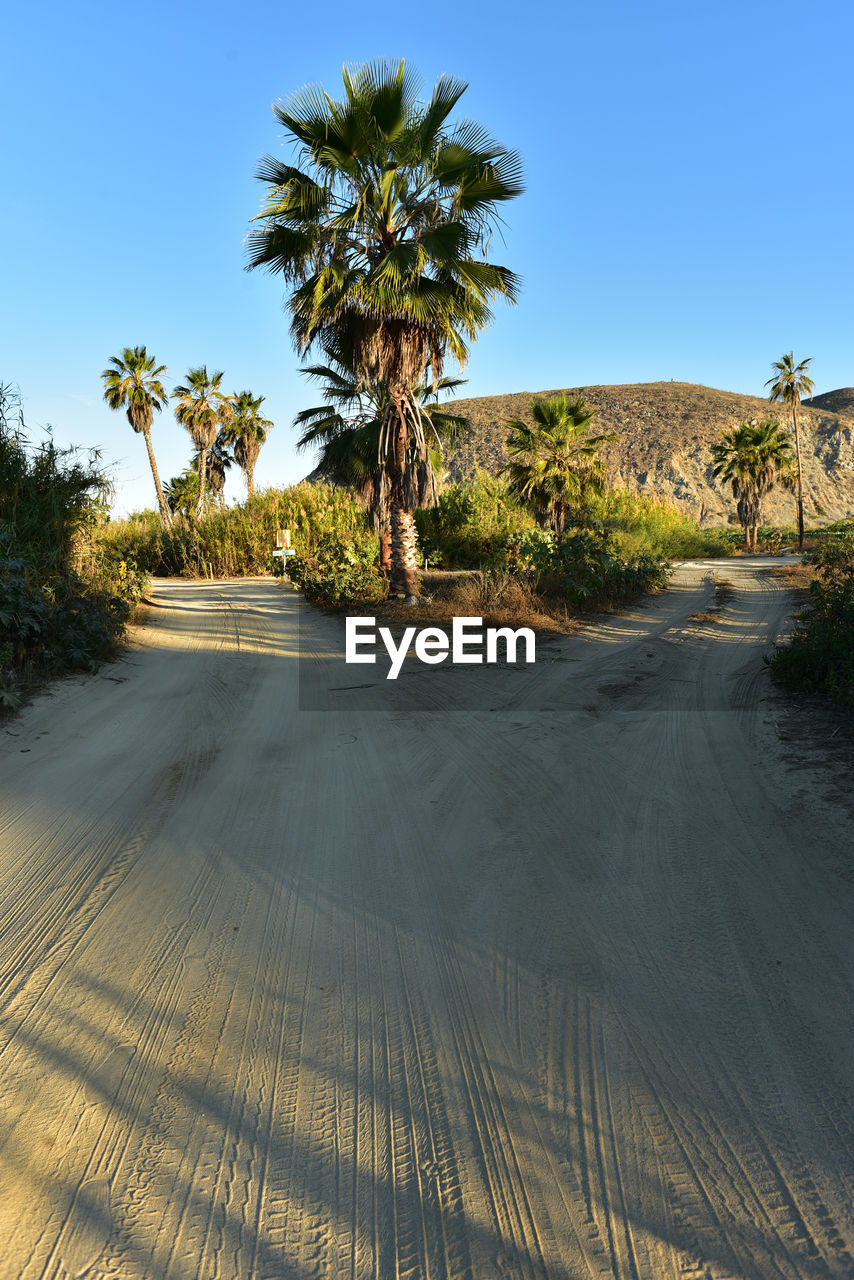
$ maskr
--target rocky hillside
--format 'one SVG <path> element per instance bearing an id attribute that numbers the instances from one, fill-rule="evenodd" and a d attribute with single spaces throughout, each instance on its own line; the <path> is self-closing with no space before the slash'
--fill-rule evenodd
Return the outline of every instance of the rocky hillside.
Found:
<path id="1" fill-rule="evenodd" d="M 766 399 L 684 383 L 669 382 L 565 389 L 570 396 L 580 395 L 597 410 L 593 425 L 598 432 L 617 432 L 618 440 L 604 451 L 614 480 L 628 488 L 671 498 L 706 525 L 735 521 L 734 502 L 712 479 L 711 449 L 725 431 L 743 422 L 773 418 L 790 426 L 792 417 L 784 406 L 770 404 Z M 827 393 L 803 404 L 800 415 L 804 471 L 805 514 L 807 521 L 819 523 L 854 515 L 854 387 Z M 528 418 L 532 392 L 455 401 L 454 409 L 470 417 L 472 431 L 447 458 L 450 479 L 471 475 L 478 466 L 494 472 L 506 460 L 505 441 L 507 418 Z M 774 523 L 795 523 L 794 496 L 784 491 L 774 491 L 766 501 L 767 517 Z M 559 393 L 546 390 L 535 394 L 546 397 Z"/>
<path id="2" fill-rule="evenodd" d="M 805 405 L 822 410 L 826 410 L 838 415 L 854 417 L 854 387 L 847 387 L 825 393 L 804 401 Z"/>

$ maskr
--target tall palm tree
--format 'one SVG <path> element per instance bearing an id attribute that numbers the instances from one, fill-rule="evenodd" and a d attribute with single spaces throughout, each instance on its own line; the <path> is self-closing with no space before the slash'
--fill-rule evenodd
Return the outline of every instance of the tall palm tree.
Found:
<path id="1" fill-rule="evenodd" d="M 778 480 L 788 489 L 796 484 L 790 437 L 776 421 L 766 420 L 755 425 L 744 421 L 730 432 L 724 432 L 720 443 L 713 447 L 713 477 L 731 485 L 733 496 L 736 500 L 739 520 L 745 531 L 745 544 L 748 549 L 756 550 L 757 528 L 761 521 L 761 506 L 764 496 L 771 492 Z"/>
<path id="2" fill-rule="evenodd" d="M 232 414 L 221 434 L 223 443 L 233 446 L 234 459 L 245 474 L 247 483 L 247 497 L 250 501 L 254 495 L 254 472 L 261 446 L 266 442 L 266 432 L 272 428 L 273 422 L 261 416 L 260 409 L 265 397 L 254 397 L 249 390 L 234 392 L 230 398 Z"/>
<path id="3" fill-rule="evenodd" d="M 500 471 L 507 477 L 509 488 L 524 501 L 532 503 L 539 523 L 559 534 L 563 533 L 574 511 L 585 506 L 589 498 L 603 494 L 607 480 L 606 466 L 598 455 L 601 445 L 616 438 L 613 434 L 590 435 L 589 426 L 596 410 L 587 407 L 581 397 L 570 400 L 563 394 L 547 400 L 534 399 L 531 404 L 533 425 L 520 420 L 508 420 L 507 446 L 510 460 Z"/>
<path id="4" fill-rule="evenodd" d="M 112 356 L 101 376 L 104 383 L 104 399 L 112 410 L 126 409 L 127 417 L 134 431 L 143 434 L 151 468 L 162 522 L 168 526 L 171 522 L 171 512 L 163 492 L 152 446 L 150 433 L 154 411 L 161 411 L 169 399 L 160 379 L 167 371 L 166 366 L 156 366 L 154 357 L 148 355 L 145 346 L 125 347 L 120 356 Z"/>
<path id="5" fill-rule="evenodd" d="M 801 394 L 811 395 L 814 389 L 814 384 L 807 374 L 807 369 L 813 358 L 806 358 L 796 365 L 792 351 L 771 364 L 775 374 L 765 384 L 766 388 L 770 386 L 769 400 L 784 402 L 791 405 L 795 437 L 797 478 L 798 541 L 799 550 L 804 551 L 804 525 L 801 453 L 798 414 Z"/>
<path id="6" fill-rule="evenodd" d="M 334 335 L 346 335 L 355 371 L 366 386 L 386 388 L 378 454 L 389 483 L 393 550 L 392 590 L 415 597 L 418 588 L 414 522 L 406 491 L 407 457 L 414 446 L 424 458 L 429 447 L 417 394 L 429 368 L 434 384 L 441 378 L 447 353 L 464 364 L 470 342 L 491 319 L 490 303 L 496 296 L 515 300 L 519 282 L 513 272 L 484 260 L 500 205 L 522 192 L 519 158 L 493 141 L 479 125 L 465 119 L 452 127 L 446 122 L 467 85 L 446 75 L 438 79 L 428 103 L 418 99 L 418 82 L 404 66 L 377 62 L 343 70 L 344 97 L 337 102 L 316 86 L 273 108 L 303 168 L 265 157 L 257 174 L 269 191 L 248 242 L 249 268 L 264 267 L 283 276 L 292 289 L 288 301 L 293 339 L 300 353 Z"/>
<path id="7" fill-rule="evenodd" d="M 297 447 L 322 446 L 315 474 L 335 483 L 354 488 L 365 503 L 368 516 L 380 537 L 380 571 L 386 575 L 391 569 L 391 510 L 388 474 L 378 455 L 388 391 L 383 386 L 364 387 L 343 354 L 337 360 L 329 354 L 335 365 L 311 365 L 300 372 L 323 382 L 324 404 L 298 413 L 293 426 L 303 428 Z M 444 376 L 435 387 L 427 380 L 416 391 L 419 408 L 430 441 L 425 455 L 412 440 L 408 446 L 404 482 L 407 504 L 412 510 L 434 506 L 438 498 L 437 473 L 441 467 L 444 448 L 468 425 L 468 420 L 452 413 L 435 399 L 439 392 L 455 392 L 463 380 Z"/>
<path id="8" fill-rule="evenodd" d="M 231 418 L 231 407 L 227 398 L 220 389 L 224 374 L 221 370 L 209 374 L 205 365 L 189 370 L 186 384 L 177 386 L 172 393 L 177 402 L 175 409 L 175 417 L 189 432 L 197 451 L 196 465 L 200 479 L 199 492 L 196 510 L 196 519 L 200 518 L 204 507 L 204 501 L 207 465 L 207 452 L 215 443 L 220 426 Z"/>

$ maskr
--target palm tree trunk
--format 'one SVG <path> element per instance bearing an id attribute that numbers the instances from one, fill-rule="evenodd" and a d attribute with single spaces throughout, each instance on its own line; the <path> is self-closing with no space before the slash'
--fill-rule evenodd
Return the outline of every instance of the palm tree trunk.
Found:
<path id="1" fill-rule="evenodd" d="M 380 551 L 379 562 L 380 573 L 385 577 L 389 576 L 391 567 L 391 533 L 390 526 L 383 524 L 380 531 L 379 540 Z"/>
<path id="2" fill-rule="evenodd" d="M 199 496 L 196 509 L 196 520 L 201 518 L 204 506 L 207 454 L 206 448 L 202 447 L 199 452 L 199 476 L 200 480 L 199 491 Z"/>
<path id="3" fill-rule="evenodd" d="M 162 523 L 167 527 L 171 527 L 172 517 L 163 492 L 150 438 L 150 432 L 148 428 L 144 428 L 143 433 L 148 453 L 149 460 L 153 476 Z"/>
<path id="4" fill-rule="evenodd" d="M 402 505 L 396 504 L 391 511 L 391 550 L 390 595 L 403 594 L 409 599 L 418 597 L 419 591 L 417 553 L 417 535 L 413 513 L 404 509 Z"/>
<path id="5" fill-rule="evenodd" d="M 797 497 L 798 519 L 798 546 L 800 551 L 804 551 L 804 524 L 802 478 L 801 450 L 797 409 L 798 397 L 792 400 L 792 407 L 796 446 L 797 468 Z"/>
<path id="6" fill-rule="evenodd" d="M 247 500 L 250 501 L 253 499 L 255 490 L 254 487 L 254 465 L 246 468 L 247 490 Z"/>
<path id="7" fill-rule="evenodd" d="M 419 592 L 417 552 L 417 534 L 412 511 L 408 509 L 405 493 L 406 487 L 404 477 L 405 473 L 407 436 L 406 395 L 405 391 L 397 397 L 390 397 L 387 413 L 393 418 L 393 441 L 391 463 L 389 470 L 391 545 L 391 560 L 389 590 L 391 595 L 402 594 L 411 600 L 417 599 Z"/>

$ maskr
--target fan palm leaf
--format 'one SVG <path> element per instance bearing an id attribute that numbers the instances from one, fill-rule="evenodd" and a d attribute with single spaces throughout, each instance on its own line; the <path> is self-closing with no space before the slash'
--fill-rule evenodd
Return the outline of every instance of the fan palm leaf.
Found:
<path id="1" fill-rule="evenodd" d="M 560 534 L 566 529 L 574 511 L 585 506 L 589 499 L 605 491 L 608 471 L 598 453 L 602 445 L 617 438 L 612 434 L 590 434 L 589 427 L 596 410 L 587 407 L 582 398 L 569 399 L 563 394 L 547 400 L 534 399 L 531 404 L 532 423 L 514 419 L 508 421 L 507 447 L 510 461 L 501 469 L 512 492 L 533 507 L 538 522 Z"/>
<path id="2" fill-rule="evenodd" d="M 143 435 L 152 472 L 161 519 L 168 526 L 171 522 L 171 512 L 161 485 L 150 435 L 154 412 L 160 412 L 168 401 L 161 379 L 167 371 L 165 366 L 157 365 L 154 356 L 148 356 L 145 346 L 125 347 L 120 355 L 110 357 L 107 368 L 101 374 L 104 386 L 104 399 L 110 408 L 117 411 L 124 408 L 129 422 L 134 431 Z"/>

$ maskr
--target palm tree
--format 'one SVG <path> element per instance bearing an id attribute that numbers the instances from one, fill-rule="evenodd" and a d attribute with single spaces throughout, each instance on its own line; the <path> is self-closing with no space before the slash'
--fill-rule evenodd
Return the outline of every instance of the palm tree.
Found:
<path id="1" fill-rule="evenodd" d="M 172 477 L 163 488 L 172 513 L 189 517 L 196 512 L 199 494 L 199 473 L 195 466 L 188 467 L 178 476 Z"/>
<path id="2" fill-rule="evenodd" d="M 500 471 L 507 477 L 509 489 L 524 501 L 532 503 L 538 523 L 560 535 L 565 529 L 574 510 L 585 507 L 590 497 L 602 495 L 606 487 L 607 470 L 598 453 L 602 444 L 617 438 L 612 434 L 589 435 L 589 425 L 596 411 L 587 407 L 581 397 L 569 401 L 564 393 L 548 400 L 534 399 L 531 404 L 533 426 L 520 420 L 508 420 L 507 446 L 510 460 Z"/>
<path id="3" fill-rule="evenodd" d="M 323 382 L 324 404 L 298 413 L 293 425 L 303 429 L 297 448 L 321 445 L 321 454 L 314 474 L 335 483 L 354 488 L 366 504 L 367 514 L 380 538 L 380 571 L 387 575 L 391 569 L 391 512 L 388 473 L 378 456 L 388 392 L 383 386 L 364 387 L 342 353 L 337 359 L 329 352 L 333 364 L 310 366 L 299 371 Z M 436 505 L 438 496 L 436 479 L 446 445 L 468 425 L 468 420 L 447 410 L 435 399 L 438 392 L 455 392 L 463 380 L 444 376 L 434 388 L 428 380 L 416 389 L 419 411 L 430 436 L 426 456 L 411 440 L 407 453 L 404 484 L 408 507 L 413 510 Z"/>
<path id="4" fill-rule="evenodd" d="M 766 387 L 772 387 L 768 398 L 772 401 L 781 401 L 791 405 L 795 437 L 797 477 L 798 543 L 800 552 L 804 550 L 804 525 L 801 452 L 798 416 L 798 408 L 802 394 L 812 395 L 814 384 L 807 374 L 807 368 L 812 361 L 811 357 L 803 360 L 795 366 L 793 351 L 782 357 L 780 361 L 771 363 L 775 375 L 765 383 Z"/>
<path id="5" fill-rule="evenodd" d="M 221 433 L 223 443 L 232 445 L 234 452 L 234 459 L 244 472 L 247 483 L 247 497 L 250 501 L 254 495 L 254 470 L 261 447 L 266 442 L 266 434 L 273 426 L 272 422 L 261 416 L 260 409 L 265 397 L 254 397 L 250 391 L 234 392 L 230 399 L 233 414 Z"/>
<path id="6" fill-rule="evenodd" d="M 196 518 L 200 518 L 204 507 L 207 456 L 207 452 L 215 443 L 219 427 L 231 418 L 231 407 L 226 396 L 219 390 L 224 373 L 218 370 L 209 375 L 205 365 L 188 371 L 186 385 L 177 386 L 171 394 L 177 401 L 175 417 L 189 432 L 197 451 L 196 464 L 200 479 Z"/>
<path id="7" fill-rule="evenodd" d="M 167 402 L 167 395 L 160 379 L 167 371 L 165 366 L 156 366 L 154 357 L 148 355 L 145 346 L 125 347 L 120 355 L 109 358 L 109 367 L 101 373 L 104 384 L 104 399 L 112 410 L 125 408 L 129 422 L 135 432 L 143 434 L 152 471 L 161 519 L 167 527 L 171 522 L 171 513 L 163 493 L 154 455 L 150 434 L 154 411 L 161 411 Z"/>
<path id="8" fill-rule="evenodd" d="M 414 522 L 406 491 L 407 459 L 414 447 L 425 458 L 429 447 L 417 393 L 428 371 L 437 385 L 447 353 L 464 364 L 470 342 L 491 319 L 490 303 L 498 295 L 515 301 L 519 281 L 511 271 L 484 260 L 500 205 L 522 191 L 519 158 L 490 139 L 480 126 L 465 119 L 452 128 L 446 122 L 467 85 L 451 77 L 440 77 L 428 102 L 418 101 L 418 83 L 405 66 L 378 62 L 343 70 L 344 98 L 336 102 L 320 88 L 310 87 L 274 109 L 303 169 L 266 157 L 257 174 L 268 186 L 267 198 L 248 238 L 249 269 L 262 267 L 281 274 L 292 289 L 288 301 L 293 339 L 300 353 L 335 336 L 344 337 L 352 353 L 352 366 L 365 387 L 386 388 L 378 455 L 388 479 L 392 529 L 392 589 L 415 597 L 418 585 Z"/>
<path id="9" fill-rule="evenodd" d="M 234 460 L 228 450 L 228 442 L 226 438 L 227 426 L 222 426 L 219 431 L 216 440 L 206 454 L 206 472 L 209 491 L 214 497 L 218 503 L 220 510 L 224 510 L 224 489 L 226 481 L 226 472 L 232 465 Z"/>
<path id="10" fill-rule="evenodd" d="M 772 490 L 778 480 L 787 488 L 794 487 L 795 479 L 790 438 L 778 422 L 766 420 L 757 424 L 744 422 L 730 432 L 724 432 L 720 443 L 713 447 L 713 477 L 731 485 L 733 496 L 736 500 L 739 520 L 745 531 L 745 542 L 747 549 L 756 550 L 757 528 L 761 521 L 761 506 L 764 496 Z"/>

